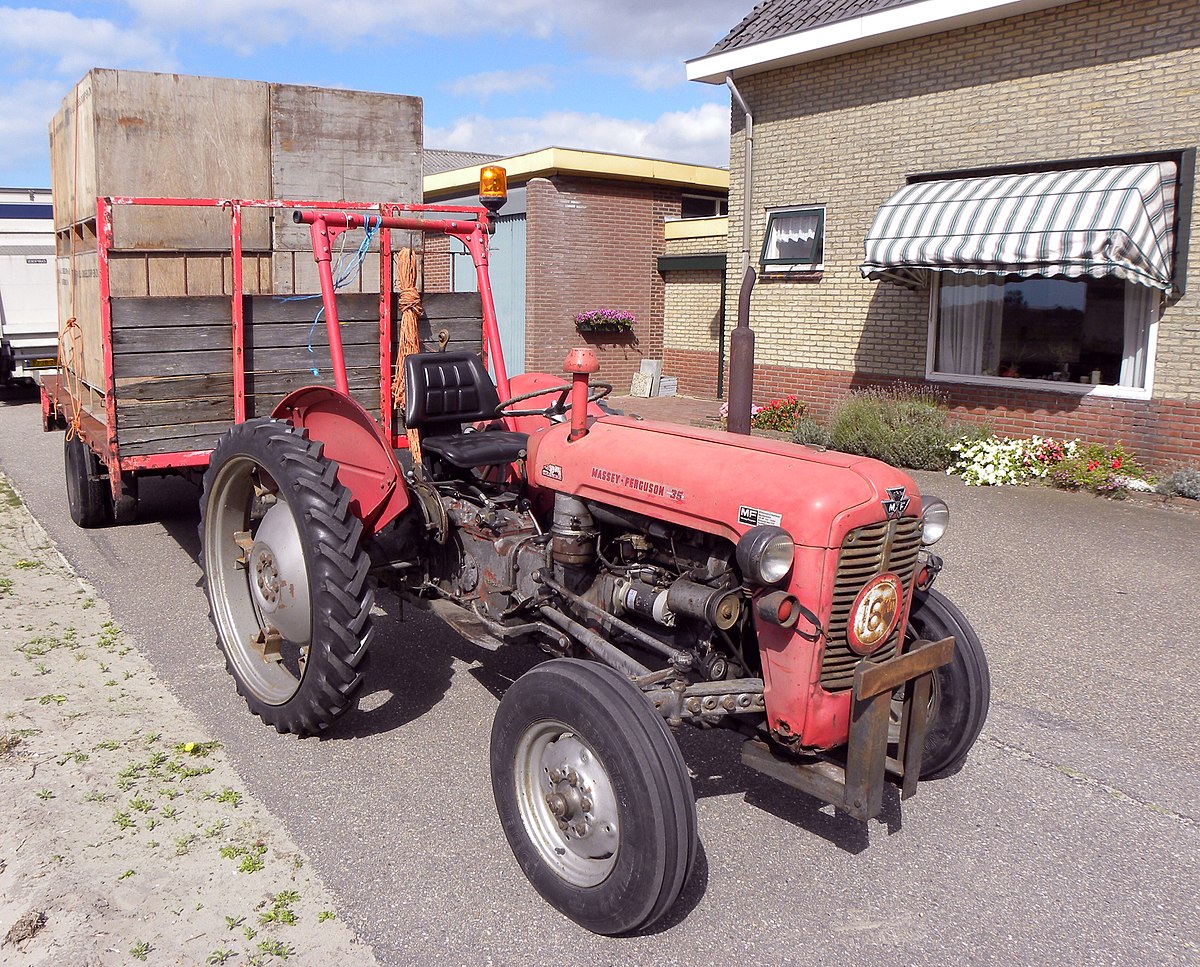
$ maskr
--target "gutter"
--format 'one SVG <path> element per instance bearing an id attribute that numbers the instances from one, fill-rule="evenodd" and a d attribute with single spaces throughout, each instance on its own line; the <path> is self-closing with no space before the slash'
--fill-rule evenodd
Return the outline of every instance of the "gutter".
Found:
<path id="1" fill-rule="evenodd" d="M 750 221 L 752 209 L 753 145 L 753 116 L 751 111 L 734 82 L 732 75 L 727 74 L 725 80 L 733 98 L 744 112 L 745 122 L 744 149 L 744 166 L 742 249 L 740 270 L 743 275 L 750 264 Z"/>

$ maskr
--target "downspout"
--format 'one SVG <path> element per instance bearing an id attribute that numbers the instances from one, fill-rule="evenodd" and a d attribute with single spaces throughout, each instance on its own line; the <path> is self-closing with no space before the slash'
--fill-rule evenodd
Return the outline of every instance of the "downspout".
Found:
<path id="1" fill-rule="evenodd" d="M 742 221 L 742 254 L 740 264 L 743 278 L 739 298 L 738 323 L 730 337 L 730 366 L 727 417 L 728 432 L 750 435 L 753 398 L 754 334 L 749 324 L 750 297 L 755 281 L 755 275 L 750 256 L 753 161 L 753 115 L 730 74 L 725 78 L 732 97 L 742 109 L 745 117 L 743 210 Z"/>
<path id="2" fill-rule="evenodd" d="M 743 197 L 742 256 L 739 270 L 743 275 L 750 264 L 750 217 L 752 209 L 753 141 L 753 115 L 737 87 L 731 74 L 727 74 L 725 80 L 732 96 L 744 113 L 745 122 L 744 133 L 744 176 Z"/>

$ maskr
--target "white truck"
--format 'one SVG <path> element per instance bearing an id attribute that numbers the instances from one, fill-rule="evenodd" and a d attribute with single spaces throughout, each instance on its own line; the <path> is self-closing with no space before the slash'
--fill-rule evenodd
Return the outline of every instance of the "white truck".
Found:
<path id="1" fill-rule="evenodd" d="M 40 373 L 57 369 L 58 325 L 55 244 L 50 189 L 0 188 L 0 386 L 17 379 L 37 379 Z"/>

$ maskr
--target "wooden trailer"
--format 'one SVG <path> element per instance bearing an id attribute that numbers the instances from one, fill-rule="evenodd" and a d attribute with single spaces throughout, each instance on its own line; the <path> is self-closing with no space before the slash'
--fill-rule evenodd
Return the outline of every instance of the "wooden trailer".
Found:
<path id="1" fill-rule="evenodd" d="M 270 414 L 286 394 L 305 385 L 332 383 L 331 357 L 320 292 L 283 295 L 262 291 L 262 256 L 244 252 L 244 226 L 257 215 L 283 222 L 296 209 L 360 214 L 367 220 L 410 213 L 472 221 L 481 210 L 458 207 L 306 201 L 104 197 L 97 199 L 95 252 L 70 260 L 76 314 L 63 326 L 61 374 L 42 381 L 43 428 L 66 428 L 67 493 L 72 516 L 82 527 L 134 519 L 140 475 L 202 471 L 217 438 L 235 423 Z M 378 280 L 376 292 L 339 291 L 336 304 L 350 394 L 373 417 L 396 448 L 406 446 L 401 414 L 393 402 L 392 381 L 398 352 L 399 295 L 395 268 L 398 244 L 411 244 L 419 234 L 382 229 L 375 232 L 376 249 L 352 272 L 355 289 L 362 274 Z M 126 294 L 149 274 L 149 254 L 129 256 L 119 247 L 116 227 L 128 211 L 198 211 L 227 220 L 228 251 L 216 258 L 207 285 L 219 291 L 203 295 Z M 425 293 L 418 327 L 422 350 L 469 349 L 483 353 L 481 296 L 477 293 Z M 352 253 L 365 232 L 346 233 L 344 249 Z"/>

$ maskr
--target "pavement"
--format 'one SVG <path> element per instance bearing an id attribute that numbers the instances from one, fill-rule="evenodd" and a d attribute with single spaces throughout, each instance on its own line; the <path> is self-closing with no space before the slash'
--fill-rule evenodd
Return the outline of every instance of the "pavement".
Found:
<path id="1" fill-rule="evenodd" d="M 1200 519 L 1141 504 L 1112 502 L 1040 488 L 976 489 L 939 474 L 915 474 L 920 487 L 949 500 L 954 519 L 939 549 L 947 564 L 938 584 L 972 619 L 988 651 L 994 689 L 990 718 L 965 768 L 952 778 L 923 784 L 913 801 L 887 800 L 882 820 L 862 825 L 741 767 L 732 735 L 684 730 L 679 737 L 696 792 L 702 850 L 692 877 L 673 913 L 648 933 L 618 939 L 590 936 L 546 906 L 522 877 L 499 828 L 488 783 L 488 732 L 499 695 L 540 656 L 515 649 L 493 654 L 385 596 L 361 706 L 321 740 L 278 735 L 247 713 L 222 665 L 199 586 L 196 490 L 179 478 L 145 481 L 137 525 L 83 532 L 70 522 L 63 497 L 62 434 L 41 434 L 35 396 L 0 399 L 0 464 L 67 559 L 97 590 L 162 681 L 223 745 L 246 785 L 304 850 L 350 924 L 386 964 L 925 964 L 1194 964 L 1200 962 L 1200 793 L 1195 606 L 1200 577 Z"/>

